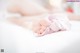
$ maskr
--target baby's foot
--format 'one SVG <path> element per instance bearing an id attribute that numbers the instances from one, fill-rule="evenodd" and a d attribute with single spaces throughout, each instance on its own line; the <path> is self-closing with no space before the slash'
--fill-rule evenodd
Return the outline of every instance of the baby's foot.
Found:
<path id="1" fill-rule="evenodd" d="M 34 32 L 38 34 L 39 36 L 43 36 L 42 35 L 46 29 L 49 24 L 46 20 L 42 20 L 37 24 L 36 24 L 34 28 Z M 35 29 L 35 27 L 36 27 L 36 28 Z"/>

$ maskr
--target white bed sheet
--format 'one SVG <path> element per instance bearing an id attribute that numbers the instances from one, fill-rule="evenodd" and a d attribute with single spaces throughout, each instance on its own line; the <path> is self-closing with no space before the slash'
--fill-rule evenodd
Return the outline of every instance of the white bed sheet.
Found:
<path id="1" fill-rule="evenodd" d="M 71 26 L 72 24 L 71 29 L 70 31 L 64 31 L 51 34 L 46 35 L 41 37 L 36 37 L 36 34 L 35 34 L 31 31 L 27 29 L 21 27 L 10 23 L 6 21 L 0 21 L 0 48 L 3 49 L 4 49 L 5 53 L 80 53 L 80 21 L 71 21 Z"/>
<path id="2" fill-rule="evenodd" d="M 29 30 L 16 25 L 10 23 L 5 21 L 0 21 L 0 48 L 4 48 L 5 52 L 6 53 L 35 53 L 39 52 L 48 53 L 58 53 L 62 52 L 60 53 L 64 52 L 62 53 L 67 52 L 76 52 L 74 53 L 79 52 L 80 52 L 79 50 L 80 48 L 80 44 L 79 46 L 80 42 L 80 22 L 78 21 L 71 21 L 72 26 L 70 31 L 64 31 L 51 34 L 46 35 L 41 37 L 36 37 L 36 36 L 33 32 Z M 75 48 L 76 47 L 78 48 Z"/>

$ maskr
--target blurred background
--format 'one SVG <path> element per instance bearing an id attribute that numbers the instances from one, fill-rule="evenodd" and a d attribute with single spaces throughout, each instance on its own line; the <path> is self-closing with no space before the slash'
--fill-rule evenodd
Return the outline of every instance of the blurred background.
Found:
<path id="1" fill-rule="evenodd" d="M 66 6 L 64 8 L 67 13 L 68 11 L 69 17 L 70 19 L 79 20 L 80 20 L 80 1 L 78 0 L 65 0 L 64 6 Z"/>
<path id="2" fill-rule="evenodd" d="M 80 1 L 78 0 L 62 0 L 63 4 L 63 9 L 69 14 L 69 18 L 72 19 L 76 20 L 80 20 Z M 17 3 L 17 0 L 0 0 L 0 10 L 6 9 L 6 7 L 12 3 L 15 3 L 12 1 L 16 1 Z M 48 5 L 50 0 L 30 0 L 33 1 L 43 6 L 47 6 Z M 57 1 L 58 2 L 59 0 L 54 1 L 56 2 Z M 57 3 L 57 4 L 58 4 L 59 3 Z"/>

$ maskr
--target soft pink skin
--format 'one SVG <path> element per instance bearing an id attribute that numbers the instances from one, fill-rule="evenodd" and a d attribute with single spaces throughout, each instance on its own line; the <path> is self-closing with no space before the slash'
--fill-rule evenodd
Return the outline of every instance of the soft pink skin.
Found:
<path id="1" fill-rule="evenodd" d="M 41 35 L 46 29 L 49 25 L 49 23 L 45 20 L 40 20 L 42 21 L 38 21 L 40 22 L 34 25 L 36 26 L 33 26 L 33 30 L 36 32 L 34 33 L 37 33 L 40 37 Z"/>

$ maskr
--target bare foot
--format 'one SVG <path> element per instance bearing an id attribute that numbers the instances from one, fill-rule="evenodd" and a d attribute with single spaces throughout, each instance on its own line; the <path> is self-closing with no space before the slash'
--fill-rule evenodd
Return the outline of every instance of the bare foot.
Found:
<path id="1" fill-rule="evenodd" d="M 35 24 L 34 23 L 33 30 L 33 31 L 39 35 L 40 36 L 42 36 L 43 33 L 49 24 L 46 20 L 41 20 L 39 23 Z"/>

